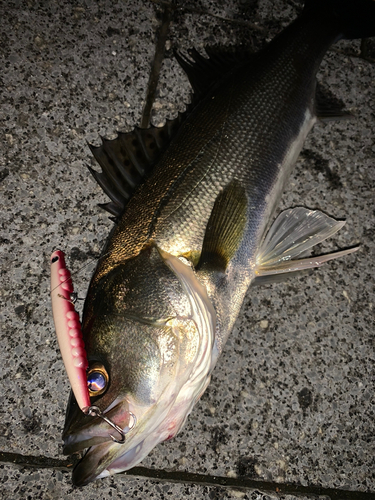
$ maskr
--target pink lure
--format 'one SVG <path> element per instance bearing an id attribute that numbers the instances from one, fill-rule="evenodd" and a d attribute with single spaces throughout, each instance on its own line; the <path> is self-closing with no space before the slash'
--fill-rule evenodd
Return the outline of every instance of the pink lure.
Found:
<path id="1" fill-rule="evenodd" d="M 87 384 L 86 370 L 88 367 L 88 363 L 78 314 L 75 310 L 73 303 L 71 301 L 71 294 L 74 290 L 70 273 L 65 264 L 64 253 L 58 250 L 53 253 L 51 257 L 51 295 L 53 315 L 57 337 L 62 357 L 69 380 L 75 397 L 80 409 L 86 413 L 90 405 L 90 399 Z"/>

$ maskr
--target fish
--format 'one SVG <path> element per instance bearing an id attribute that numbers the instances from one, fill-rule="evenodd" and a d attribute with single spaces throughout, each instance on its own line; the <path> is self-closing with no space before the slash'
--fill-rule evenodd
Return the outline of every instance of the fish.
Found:
<path id="1" fill-rule="evenodd" d="M 188 75 L 195 96 L 184 113 L 160 128 L 138 129 L 90 148 L 102 171 L 89 169 L 111 201 L 101 206 L 111 214 L 115 222 L 91 280 L 83 309 L 82 334 L 89 366 L 87 376 L 91 404 L 98 408 L 96 416 L 84 414 L 71 393 L 63 434 L 65 455 L 87 450 L 74 469 L 72 479 L 75 485 L 82 486 L 100 478 L 127 470 L 139 463 L 159 443 L 174 437 L 209 384 L 211 375 L 240 311 L 243 300 L 250 286 L 322 265 L 325 261 L 354 252 L 355 248 L 316 257 L 305 257 L 307 251 L 339 230 L 344 223 L 318 211 L 298 207 L 284 211 L 270 225 L 282 193 L 308 133 L 318 120 L 342 119 L 348 115 L 342 107 L 325 99 L 316 81 L 316 74 L 328 48 L 342 38 L 351 39 L 375 36 L 375 2 L 371 0 L 307 0 L 300 16 L 257 53 L 206 48 L 207 58 L 193 49 L 187 55 L 176 53 L 177 60 Z M 122 429 L 124 440 L 114 440 L 108 421 Z"/>

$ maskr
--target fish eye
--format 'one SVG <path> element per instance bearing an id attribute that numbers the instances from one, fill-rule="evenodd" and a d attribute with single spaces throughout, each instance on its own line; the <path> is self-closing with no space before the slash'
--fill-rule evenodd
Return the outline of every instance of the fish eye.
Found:
<path id="1" fill-rule="evenodd" d="M 97 396 L 103 394 L 107 388 L 109 381 L 109 377 L 107 372 L 104 366 L 100 363 L 94 363 L 90 368 L 87 374 L 87 383 L 89 391 L 90 396 Z"/>

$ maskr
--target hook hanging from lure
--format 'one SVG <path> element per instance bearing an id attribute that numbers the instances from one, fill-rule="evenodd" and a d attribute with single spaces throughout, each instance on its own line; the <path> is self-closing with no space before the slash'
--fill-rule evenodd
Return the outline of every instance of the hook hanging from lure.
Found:
<path id="1" fill-rule="evenodd" d="M 97 406 L 91 406 L 90 399 L 90 394 L 87 381 L 87 374 L 88 362 L 82 336 L 81 326 L 78 313 L 75 310 L 71 297 L 74 291 L 70 272 L 66 267 L 64 255 L 63 251 L 57 250 L 51 255 L 51 296 L 53 315 L 58 343 L 67 374 L 75 397 L 78 405 L 83 412 L 87 415 L 101 418 L 118 432 L 120 436 L 119 440 L 110 434 L 111 439 L 115 442 L 120 443 L 125 443 L 125 432 L 107 417 L 102 412 Z M 131 414 L 133 418 L 133 427 L 136 421 L 135 416 Z"/>

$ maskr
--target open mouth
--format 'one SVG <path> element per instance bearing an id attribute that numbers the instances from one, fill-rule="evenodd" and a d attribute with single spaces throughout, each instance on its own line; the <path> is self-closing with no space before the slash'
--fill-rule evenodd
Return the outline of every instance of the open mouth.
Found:
<path id="1" fill-rule="evenodd" d="M 86 453 L 73 470 L 72 480 L 74 485 L 79 486 L 83 486 L 97 479 L 103 478 L 113 474 L 127 470 L 138 464 L 150 451 L 149 447 L 144 447 L 144 441 L 135 445 L 126 444 L 121 448 L 120 444 L 109 442 L 94 446 L 88 449 Z"/>
<path id="2" fill-rule="evenodd" d="M 137 419 L 134 413 L 130 411 L 129 402 L 125 399 L 114 401 L 103 413 L 98 406 L 92 405 L 87 412 L 81 411 L 73 395 L 71 395 L 66 416 L 65 428 L 63 433 L 64 447 L 64 454 L 69 454 L 84 450 L 89 447 L 107 442 L 112 442 L 123 443 L 128 432 L 135 427 Z"/>
<path id="3" fill-rule="evenodd" d="M 129 410 L 129 402 L 125 399 L 113 402 L 106 412 L 102 413 L 98 407 L 92 406 L 89 414 L 85 414 L 81 411 L 73 398 L 71 398 L 67 414 L 66 423 L 63 435 L 64 445 L 63 453 L 67 455 L 87 450 L 83 457 L 76 466 L 73 473 L 73 483 L 78 486 L 82 486 L 100 477 L 104 477 L 112 473 L 106 469 L 120 456 L 124 458 L 130 454 L 135 455 L 133 448 L 137 433 L 136 426 L 137 421 L 134 413 Z"/>
<path id="4" fill-rule="evenodd" d="M 139 426 L 135 425 L 126 432 L 127 428 L 123 428 L 125 436 L 124 442 L 117 442 L 113 439 L 115 432 L 105 421 L 101 422 L 100 419 L 91 420 L 91 424 L 87 423 L 73 434 L 66 431 L 64 438 L 64 453 L 68 454 L 78 452 L 88 448 L 86 452 L 73 471 L 72 480 L 74 485 L 83 486 L 93 481 L 131 468 L 141 462 L 158 442 L 165 440 L 167 437 L 161 428 L 153 428 L 152 425 L 147 425 L 147 419 Z M 127 411 L 127 426 L 132 427 L 131 414 Z"/>
<path id="5" fill-rule="evenodd" d="M 179 405 L 174 409 L 172 400 L 169 405 L 165 404 L 133 408 L 126 399 L 113 403 L 103 415 L 115 423 L 123 430 L 125 437 L 124 442 L 120 442 L 115 438 L 120 436 L 107 421 L 99 417 L 85 416 L 81 410 L 72 417 L 70 408 L 67 417 L 67 424 L 64 431 L 64 454 L 71 454 L 88 449 L 74 469 L 72 479 L 75 486 L 83 486 L 97 479 L 101 478 L 130 469 L 142 461 L 157 444 L 174 436 L 182 425 L 186 417 L 186 408 Z"/>

